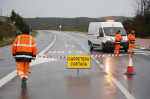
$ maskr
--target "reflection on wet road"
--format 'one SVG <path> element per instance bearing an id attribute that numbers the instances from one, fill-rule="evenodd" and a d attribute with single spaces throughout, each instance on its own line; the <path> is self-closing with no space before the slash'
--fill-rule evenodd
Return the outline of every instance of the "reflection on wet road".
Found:
<path id="1" fill-rule="evenodd" d="M 123 74 L 126 72 L 129 61 L 128 55 L 124 55 L 126 53 L 122 52 L 121 53 L 123 56 L 109 57 L 105 57 L 91 58 L 91 69 L 80 69 L 78 74 L 76 69 L 67 69 L 67 59 L 57 59 L 54 61 L 49 61 L 41 63 L 37 63 L 35 66 L 30 68 L 31 73 L 29 75 L 29 82 L 27 88 L 22 90 L 21 88 L 21 84 L 19 80 L 18 76 L 13 79 L 0 88 L 0 99 L 58 99 L 148 99 L 150 96 L 149 91 L 150 87 L 149 84 L 150 80 L 149 76 L 150 76 L 149 72 L 150 70 L 149 65 L 150 53 L 146 51 L 136 50 L 133 56 L 133 68 L 137 75 L 128 76 Z M 90 54 L 92 55 L 111 54 L 109 53 L 105 53 L 98 49 L 93 50 L 95 51 L 90 52 L 88 47 L 86 35 L 81 34 L 77 35 L 74 33 L 67 32 L 49 31 L 39 31 L 43 33 L 36 40 L 39 51 L 40 52 L 48 46 L 54 39 L 54 35 L 56 35 L 56 40 L 54 44 L 43 54 L 47 56 L 57 57 L 61 55 L 63 56 L 72 55 L 86 55 Z M 1 58 L 0 58 L 0 62 L 6 60 Z M 2 71 L 7 70 L 3 66 Z M 8 70 L 7 74 L 11 73 Z M 145 54 L 138 54 L 140 53 L 147 53 Z M 9 59 L 12 61 L 14 60 Z"/>

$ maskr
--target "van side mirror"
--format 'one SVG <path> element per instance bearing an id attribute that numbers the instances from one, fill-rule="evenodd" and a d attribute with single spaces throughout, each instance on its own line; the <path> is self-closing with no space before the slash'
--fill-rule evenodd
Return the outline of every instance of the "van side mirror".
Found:
<path id="1" fill-rule="evenodd" d="M 100 37 L 104 37 L 103 33 L 101 32 L 99 36 Z"/>

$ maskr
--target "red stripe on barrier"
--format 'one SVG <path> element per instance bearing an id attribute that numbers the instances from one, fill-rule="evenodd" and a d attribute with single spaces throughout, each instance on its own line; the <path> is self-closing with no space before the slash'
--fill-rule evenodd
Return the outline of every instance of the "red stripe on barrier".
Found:
<path id="1" fill-rule="evenodd" d="M 90 56 L 95 58 L 96 57 L 105 57 L 103 56 L 107 57 L 120 56 L 119 54 L 106 54 L 106 56 L 102 54 L 100 55 L 90 55 Z M 43 58 L 52 58 L 65 59 L 68 57 L 66 56 L 54 57 L 43 56 Z M 132 58 L 132 54 L 128 54 L 130 58 Z"/>

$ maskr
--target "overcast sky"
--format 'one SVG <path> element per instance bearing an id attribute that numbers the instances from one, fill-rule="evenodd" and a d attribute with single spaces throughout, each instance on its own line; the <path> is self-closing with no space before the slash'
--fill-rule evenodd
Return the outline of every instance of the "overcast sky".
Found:
<path id="1" fill-rule="evenodd" d="M 2 8 L 2 15 L 5 16 L 10 16 L 10 14 L 13 9 L 22 16 L 26 18 L 43 17 L 91 17 L 93 18 L 107 16 L 134 16 L 134 7 L 133 9 L 134 0 L 0 0 L 0 8 Z"/>

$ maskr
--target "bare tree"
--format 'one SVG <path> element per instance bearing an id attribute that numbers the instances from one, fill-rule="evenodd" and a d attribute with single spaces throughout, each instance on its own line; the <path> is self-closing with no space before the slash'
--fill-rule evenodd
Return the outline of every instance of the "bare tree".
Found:
<path id="1" fill-rule="evenodd" d="M 136 15 L 140 15 L 144 16 L 146 14 L 150 14 L 150 0 L 134 0 L 136 4 L 134 5 L 133 5 L 135 12 Z"/>

